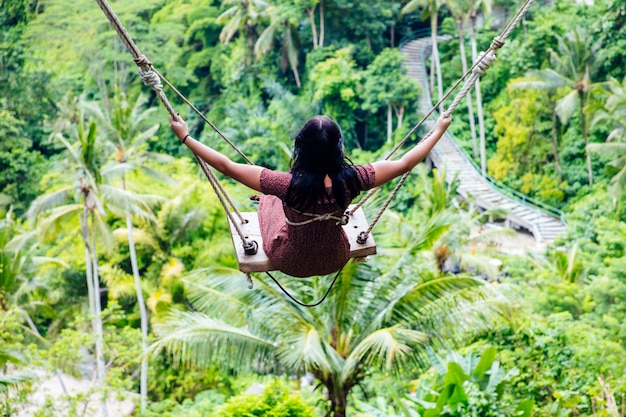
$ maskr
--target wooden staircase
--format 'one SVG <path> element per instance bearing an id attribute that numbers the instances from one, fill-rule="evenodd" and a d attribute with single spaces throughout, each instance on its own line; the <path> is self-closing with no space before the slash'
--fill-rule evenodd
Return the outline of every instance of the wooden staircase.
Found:
<path id="1" fill-rule="evenodd" d="M 446 173 L 446 180 L 450 181 L 457 176 L 460 182 L 458 189 L 459 194 L 464 198 L 473 200 L 475 204 L 484 209 L 500 208 L 507 210 L 507 224 L 512 227 L 524 229 L 532 233 L 538 243 L 544 244 L 552 242 L 555 238 L 566 230 L 566 226 L 561 219 L 558 211 L 547 206 L 540 207 L 537 203 L 530 202 L 527 197 L 521 194 L 514 195 L 490 177 L 483 177 L 471 159 L 458 145 L 451 134 L 447 132 L 431 152 L 429 156 L 435 166 L 441 170 L 445 167 Z M 422 85 L 423 93 L 418 102 L 418 112 L 425 115 L 433 106 L 429 91 L 428 78 L 424 61 L 431 48 L 431 42 L 430 37 L 423 37 L 407 42 L 401 46 L 401 50 L 407 57 L 404 63 L 408 69 L 408 75 L 414 78 Z"/>

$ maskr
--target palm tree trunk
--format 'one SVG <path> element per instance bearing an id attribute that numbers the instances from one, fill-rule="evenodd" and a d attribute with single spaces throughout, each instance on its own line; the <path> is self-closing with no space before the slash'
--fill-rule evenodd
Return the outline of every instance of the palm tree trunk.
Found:
<path id="1" fill-rule="evenodd" d="M 472 99 L 471 94 L 467 94 L 466 98 L 467 102 L 469 122 L 473 148 L 473 154 L 474 158 L 478 158 L 478 150 L 476 132 L 473 108 Z M 465 73 L 468 69 L 464 41 L 463 26 L 463 22 L 461 18 L 457 18 L 457 29 L 459 37 L 459 44 L 462 67 L 462 72 Z"/>
<path id="2" fill-rule="evenodd" d="M 95 350 L 96 352 L 97 380 L 102 391 L 104 387 L 104 369 L 100 367 L 102 356 L 102 340 L 99 336 L 101 327 L 99 324 L 101 318 L 97 306 L 96 299 L 99 298 L 99 293 L 94 286 L 94 280 L 93 255 L 92 257 L 93 248 L 90 242 L 89 221 L 88 207 L 84 202 L 83 211 L 80 217 L 81 228 L 83 240 L 85 247 L 86 275 L 88 290 L 89 303 L 92 325 L 92 330 L 96 336 Z M 101 406 L 103 417 L 107 417 L 108 413 L 105 393 L 103 392 Z"/>
<path id="3" fill-rule="evenodd" d="M 95 321 L 97 325 L 96 338 L 96 353 L 98 376 L 98 382 L 102 392 L 102 413 L 103 417 L 108 417 L 108 412 L 106 400 L 107 394 L 105 390 L 105 381 L 106 373 L 104 356 L 103 337 L 103 327 L 101 314 L 102 310 L 100 297 L 101 293 L 99 283 L 99 272 L 96 248 L 95 234 L 91 233 L 92 263 L 93 272 L 92 276 L 94 284 L 94 294 L 95 292 L 94 303 L 96 312 Z M 93 213 L 91 213 L 91 219 L 92 231 L 94 228 Z"/>
<path id="4" fill-rule="evenodd" d="M 315 10 L 317 6 L 318 5 L 313 5 L 311 8 L 307 9 L 307 11 L 309 18 L 311 26 L 312 34 L 313 45 L 313 49 L 317 49 L 318 47 L 318 38 L 317 27 L 315 21 Z"/>
<path id="5" fill-rule="evenodd" d="M 338 390 L 338 392 L 329 391 L 329 399 L 331 403 L 331 412 L 333 417 L 346 417 L 347 402 L 347 398 L 349 390 L 343 388 Z"/>
<path id="6" fill-rule="evenodd" d="M 390 104 L 388 104 L 387 119 L 387 143 L 391 143 L 392 135 L 392 108 Z"/>
<path id="7" fill-rule="evenodd" d="M 137 301 L 140 313 L 142 341 L 142 347 L 143 353 L 147 352 L 148 346 L 148 314 L 144 300 L 136 253 L 136 249 L 134 241 L 133 226 L 131 216 L 127 214 L 126 219 L 126 224 L 128 236 L 128 241 L 131 264 L 135 285 Z M 145 412 L 147 398 L 148 366 L 148 362 L 147 357 L 143 354 L 141 365 L 140 384 L 141 412 Z M 125 190 L 125 178 L 122 176 L 122 189 Z"/>
<path id="8" fill-rule="evenodd" d="M 324 44 L 325 27 L 324 18 L 324 0 L 320 0 L 319 20 L 320 30 L 318 46 L 323 48 Z"/>
<path id="9" fill-rule="evenodd" d="M 559 176 L 559 180 L 562 180 L 562 169 L 561 164 L 558 147 L 558 138 L 556 128 L 557 118 L 557 114 L 555 109 L 553 107 L 552 112 L 552 127 L 551 131 L 552 139 L 552 146 L 556 164 L 557 166 L 557 171 Z"/>
<path id="10" fill-rule="evenodd" d="M 485 131 L 483 111 L 482 100 L 480 85 L 480 79 L 477 79 L 475 83 L 476 100 L 477 108 L 477 114 L 479 129 L 480 155 L 481 167 L 481 172 L 483 176 L 486 176 L 486 156 Z M 477 49 L 475 31 L 476 16 L 475 13 L 470 16 L 471 25 L 470 26 L 470 34 L 472 54 L 472 60 L 474 63 L 477 58 Z"/>
<path id="11" fill-rule="evenodd" d="M 403 105 L 401 105 L 396 108 L 395 109 L 396 116 L 397 120 L 397 123 L 396 128 L 399 129 L 401 128 L 403 122 L 403 118 L 405 111 L 405 106 Z"/>
<path id="12" fill-rule="evenodd" d="M 443 92 L 441 66 L 438 51 L 438 43 L 437 39 L 438 25 L 438 18 L 437 13 L 436 6 L 433 5 L 433 9 L 431 19 L 431 28 L 432 50 L 432 59 L 431 76 L 431 80 L 433 79 L 432 74 L 433 68 L 435 72 L 437 79 L 437 84 L 438 102 L 443 96 Z M 431 90 L 434 91 L 434 87 L 431 81 Z M 440 111 L 443 111 L 443 105 L 440 106 Z"/>
<path id="13" fill-rule="evenodd" d="M 583 109 L 583 103 L 581 102 L 580 110 L 581 124 L 582 135 L 583 135 L 585 146 L 586 161 L 588 173 L 588 181 L 589 185 L 593 185 L 593 176 L 591 158 L 589 150 L 588 151 L 589 140 L 587 132 L 585 116 Z"/>
<path id="14" fill-rule="evenodd" d="M 292 72 L 294 76 L 296 84 L 298 88 L 301 88 L 301 82 L 297 66 L 291 65 Z"/>

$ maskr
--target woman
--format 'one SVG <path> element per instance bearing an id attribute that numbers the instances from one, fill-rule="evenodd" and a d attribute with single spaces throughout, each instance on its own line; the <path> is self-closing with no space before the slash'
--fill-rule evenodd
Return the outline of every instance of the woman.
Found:
<path id="1" fill-rule="evenodd" d="M 343 154 L 343 136 L 338 125 L 328 117 L 316 116 L 307 121 L 295 137 L 292 169 L 288 172 L 274 171 L 258 166 L 233 162 L 224 155 L 190 137 L 188 127 L 182 119 L 170 117 L 170 127 L 179 139 L 201 158 L 218 171 L 261 193 L 258 214 L 264 250 L 274 268 L 294 277 L 305 277 L 328 274 L 343 267 L 349 258 L 349 241 L 338 220 L 352 200 L 361 192 L 381 185 L 413 169 L 428 153 L 441 137 L 451 123 L 451 117 L 444 113 L 437 121 L 433 133 L 406 153 L 400 159 L 392 161 L 384 160 L 361 166 L 353 166 Z M 324 214 L 332 215 L 324 219 L 318 216 Z"/>

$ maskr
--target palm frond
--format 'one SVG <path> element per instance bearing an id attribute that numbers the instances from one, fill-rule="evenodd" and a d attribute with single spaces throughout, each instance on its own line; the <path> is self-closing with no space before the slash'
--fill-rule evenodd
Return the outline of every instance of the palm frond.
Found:
<path id="1" fill-rule="evenodd" d="M 20 389 L 25 386 L 35 381 L 36 375 L 32 373 L 25 372 L 23 373 L 17 373 L 5 375 L 0 375 L 0 394 L 5 394 L 11 389 Z"/>
<path id="2" fill-rule="evenodd" d="M 232 326 L 220 320 L 214 319 L 202 313 L 173 311 L 165 322 L 155 325 L 155 331 L 161 338 L 149 347 L 149 354 L 155 354 L 163 350 L 167 351 L 173 358 L 175 362 L 187 365 L 193 365 L 202 367 L 211 364 L 213 360 L 218 359 L 220 364 L 226 366 L 234 365 L 238 368 L 247 363 L 239 359 L 245 357 L 256 356 L 258 364 L 271 366 L 271 356 L 276 350 L 275 342 L 258 335 L 252 334 L 249 330 Z"/>
<path id="3" fill-rule="evenodd" d="M 127 273 L 117 266 L 105 264 L 100 266 L 99 271 L 100 276 L 108 287 L 110 296 L 116 299 L 124 297 L 137 297 L 133 275 Z"/>
<path id="4" fill-rule="evenodd" d="M 255 57 L 259 60 L 261 56 L 265 54 L 270 50 L 278 29 L 280 27 L 279 22 L 275 21 L 262 32 L 254 46 Z"/>
<path id="5" fill-rule="evenodd" d="M 581 105 L 579 96 L 577 90 L 573 90 L 557 101 L 555 109 L 559 118 L 563 124 L 567 124 L 576 111 L 580 109 L 580 105 Z"/>
<path id="6" fill-rule="evenodd" d="M 131 191 L 106 185 L 102 185 L 103 196 L 107 199 L 109 209 L 115 214 L 121 217 L 126 217 L 126 215 L 137 216 L 148 221 L 155 222 L 156 218 L 149 206 L 165 200 L 162 196 L 135 193 Z"/>
<path id="7" fill-rule="evenodd" d="M 398 366 L 405 360 L 407 355 L 411 352 L 418 346 L 427 343 L 429 339 L 428 335 L 420 331 L 396 326 L 386 328 L 382 328 L 371 333 L 358 344 L 352 351 L 348 360 L 352 360 L 355 362 L 364 362 L 368 364 L 379 363 L 387 370 L 391 370 L 394 365 Z"/>
<path id="8" fill-rule="evenodd" d="M 324 343 L 323 338 L 315 328 L 311 326 L 303 326 L 298 329 L 289 329 L 288 333 L 284 335 L 281 341 L 281 346 L 278 350 L 278 354 L 282 362 L 291 369 L 313 369 L 325 375 L 329 374 L 332 370 L 332 365 L 329 359 L 329 352 L 331 349 Z"/>
<path id="9" fill-rule="evenodd" d="M 423 4 L 427 3 L 427 1 L 421 0 L 412 0 L 402 7 L 400 14 L 405 15 L 411 13 L 415 11 L 420 7 L 425 5 Z"/>
<path id="10" fill-rule="evenodd" d="M 149 233 L 142 229 L 137 228 L 132 229 L 134 243 L 139 246 L 144 245 L 153 248 L 158 248 L 158 243 L 153 236 Z M 129 240 L 128 229 L 126 228 L 118 228 L 113 231 L 113 236 L 117 242 L 121 243 L 128 244 Z"/>
<path id="11" fill-rule="evenodd" d="M 73 190 L 73 187 L 67 187 L 38 197 L 32 202 L 25 214 L 26 217 L 32 219 L 36 219 L 44 212 L 67 202 Z"/>
<path id="12" fill-rule="evenodd" d="M 78 219 L 77 215 L 83 211 L 83 204 L 72 204 L 53 208 L 55 209 L 50 210 L 48 214 L 41 222 L 39 226 L 41 233 L 44 238 L 48 238 L 52 236 L 56 236 L 61 230 L 68 230 L 65 228 L 69 220 Z"/>
<path id="13" fill-rule="evenodd" d="M 588 150 L 602 155 L 609 156 L 621 155 L 626 154 L 626 143 L 622 143 L 616 142 L 618 143 L 593 143 L 588 145 Z"/>

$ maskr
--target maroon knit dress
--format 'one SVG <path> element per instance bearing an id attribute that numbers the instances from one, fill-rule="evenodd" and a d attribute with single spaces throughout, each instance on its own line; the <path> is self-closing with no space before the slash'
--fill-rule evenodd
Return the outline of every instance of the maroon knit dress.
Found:
<path id="1" fill-rule="evenodd" d="M 261 173 L 260 180 L 261 190 L 264 195 L 260 196 L 258 215 L 264 250 L 274 269 L 295 277 L 306 277 L 329 274 L 342 268 L 348 260 L 350 248 L 347 236 L 340 225 L 335 220 L 317 221 L 305 225 L 293 226 L 285 223 L 285 216 L 292 222 L 303 222 L 311 219 L 311 217 L 298 213 L 283 205 L 292 174 L 264 169 Z M 306 210 L 306 213 L 321 214 L 338 212 L 339 218 L 347 207 L 339 207 L 333 197 L 326 201 L 321 201 Z M 368 190 L 374 186 L 374 168 L 369 164 L 354 167 L 358 172 L 360 191 Z M 326 189 L 331 194 L 331 188 Z"/>

